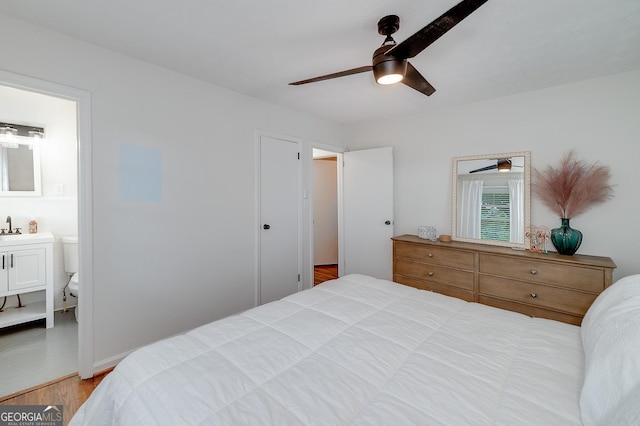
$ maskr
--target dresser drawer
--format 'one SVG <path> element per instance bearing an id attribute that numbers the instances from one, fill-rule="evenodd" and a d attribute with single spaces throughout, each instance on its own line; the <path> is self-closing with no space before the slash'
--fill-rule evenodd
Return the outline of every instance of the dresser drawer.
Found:
<path id="1" fill-rule="evenodd" d="M 580 325 L 584 315 L 599 293 L 612 284 L 612 271 L 617 267 L 609 257 L 583 255 L 565 256 L 552 252 L 545 255 L 528 251 L 516 251 L 509 248 L 455 241 L 443 243 L 421 239 L 414 235 L 401 235 L 393 238 L 393 281 L 406 285 L 525 314 L 531 316 L 551 319 L 571 324 Z"/>
<path id="2" fill-rule="evenodd" d="M 411 278 L 399 275 L 394 275 L 394 282 L 413 287 L 418 289 L 432 291 L 449 296 L 458 298 L 470 302 L 474 301 L 474 293 L 471 291 L 464 290 L 457 287 L 450 286 L 433 282 L 425 281 Z"/>
<path id="3" fill-rule="evenodd" d="M 593 268 L 572 266 L 567 264 L 546 262 L 534 259 L 520 259 L 513 257 L 479 254 L 479 273 L 488 274 L 528 281 L 559 286 L 597 293 L 604 290 L 605 277 L 603 268 Z"/>
<path id="4" fill-rule="evenodd" d="M 402 259 L 396 259 L 394 263 L 394 275 L 401 275 L 410 278 L 414 278 L 426 281 L 444 284 L 460 288 L 471 291 L 474 289 L 474 275 L 472 271 L 453 269 L 437 265 Z"/>
<path id="5" fill-rule="evenodd" d="M 580 326 L 583 318 L 584 317 L 559 312 L 546 309 L 535 306 L 528 305 L 491 297 L 479 295 L 478 302 L 487 305 L 524 314 L 533 317 L 544 318 L 559 321 L 570 324 Z"/>
<path id="6" fill-rule="evenodd" d="M 493 296 L 513 301 L 564 312 L 580 316 L 583 316 L 596 298 L 596 294 L 573 291 L 568 289 L 548 286 L 527 282 L 518 281 L 496 277 L 479 275 L 479 294 Z"/>
<path id="7" fill-rule="evenodd" d="M 421 261 L 448 267 L 470 270 L 474 270 L 474 253 L 460 250 L 449 249 L 433 246 L 395 242 L 394 245 L 394 256 L 397 257 L 420 260 Z"/>

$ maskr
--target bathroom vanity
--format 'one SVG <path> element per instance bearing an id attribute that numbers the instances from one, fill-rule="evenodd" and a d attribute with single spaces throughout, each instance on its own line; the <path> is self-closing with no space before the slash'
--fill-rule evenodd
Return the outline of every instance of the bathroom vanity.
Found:
<path id="1" fill-rule="evenodd" d="M 16 297 L 9 297 L 0 315 L 0 328 L 28 322 L 40 319 L 46 319 L 46 327 L 50 328 L 54 326 L 53 309 L 53 235 L 49 233 L 37 233 L 39 234 L 0 235 L 0 261 L 2 268 L 0 272 L 0 307 L 2 304 L 5 296 L 12 296 L 35 292 L 44 292 L 44 301 L 24 303 L 25 307 L 17 307 Z"/>

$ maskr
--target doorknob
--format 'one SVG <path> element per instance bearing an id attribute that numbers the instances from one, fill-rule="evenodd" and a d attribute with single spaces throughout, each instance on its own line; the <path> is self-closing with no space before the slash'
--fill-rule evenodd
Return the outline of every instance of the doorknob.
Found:
<path id="1" fill-rule="evenodd" d="M 384 222 L 386 226 L 387 225 L 391 225 L 391 221 L 388 220 Z"/>
<path id="2" fill-rule="evenodd" d="M 263 227 L 263 229 L 267 230 L 270 229 L 270 225 L 268 224 L 264 224 Z"/>

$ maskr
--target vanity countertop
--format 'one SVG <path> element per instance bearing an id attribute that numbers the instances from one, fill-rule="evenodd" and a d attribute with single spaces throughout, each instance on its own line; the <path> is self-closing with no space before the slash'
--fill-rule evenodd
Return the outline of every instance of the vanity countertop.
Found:
<path id="1" fill-rule="evenodd" d="M 0 235 L 0 248 L 7 246 L 11 246 L 31 244 L 47 243 L 51 243 L 55 240 L 52 234 L 48 232 L 38 232 L 40 233 L 32 234 L 25 233 L 21 234 L 14 234 Z"/>

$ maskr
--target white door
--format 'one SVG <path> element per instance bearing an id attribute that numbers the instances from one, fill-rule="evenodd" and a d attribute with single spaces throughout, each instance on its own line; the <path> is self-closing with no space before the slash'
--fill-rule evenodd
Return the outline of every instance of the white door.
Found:
<path id="1" fill-rule="evenodd" d="M 260 214 L 259 292 L 259 303 L 262 304 L 282 298 L 299 290 L 301 244 L 300 239 L 300 213 L 299 184 L 300 176 L 298 143 L 265 136 L 260 136 Z"/>
<path id="2" fill-rule="evenodd" d="M 343 212 L 344 268 L 341 274 L 359 273 L 383 279 L 392 280 L 392 243 L 390 239 L 393 237 L 393 153 L 391 147 L 348 152 L 343 154 L 344 165 L 343 176 Z"/>

